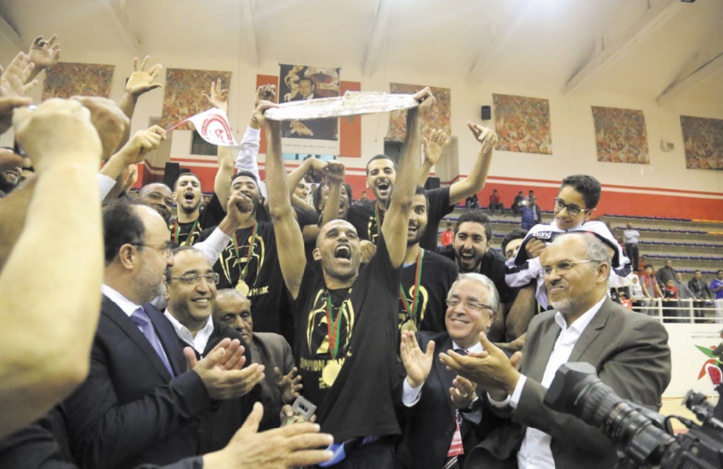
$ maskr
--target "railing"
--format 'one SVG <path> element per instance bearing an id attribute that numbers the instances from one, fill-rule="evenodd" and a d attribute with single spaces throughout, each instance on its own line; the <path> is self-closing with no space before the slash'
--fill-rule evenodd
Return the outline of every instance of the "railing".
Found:
<path id="1" fill-rule="evenodd" d="M 643 313 L 656 318 L 665 323 L 712 323 L 723 324 L 723 300 L 710 300 L 678 299 L 668 300 L 660 298 L 632 298 L 633 306 L 633 311 Z"/>

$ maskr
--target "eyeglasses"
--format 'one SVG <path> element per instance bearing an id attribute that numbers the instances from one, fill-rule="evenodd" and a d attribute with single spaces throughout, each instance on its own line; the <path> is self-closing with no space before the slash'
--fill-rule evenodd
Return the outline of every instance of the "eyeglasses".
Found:
<path id="1" fill-rule="evenodd" d="M 545 277 L 551 275 L 553 271 L 563 274 L 568 272 L 574 267 L 580 264 L 589 263 L 600 263 L 604 261 L 592 260 L 585 260 L 583 261 L 562 261 L 554 265 L 550 266 L 542 266 L 542 272 Z"/>
<path id="2" fill-rule="evenodd" d="M 583 209 L 575 205 L 566 204 L 563 200 L 559 198 L 554 198 L 554 206 L 556 210 L 561 210 L 566 208 L 569 215 L 575 217 L 581 212 L 585 212 L 590 210 L 588 209 Z"/>
<path id="3" fill-rule="evenodd" d="M 143 243 L 130 243 L 131 245 L 136 246 L 147 247 L 156 250 L 161 253 L 165 257 L 170 257 L 174 246 L 170 241 L 159 247 Z"/>
<path id="4" fill-rule="evenodd" d="M 182 283 L 186 285 L 194 285 L 198 283 L 202 277 L 209 284 L 217 285 L 220 279 L 219 273 L 208 273 L 204 274 L 190 273 L 177 277 L 171 277 L 172 280 L 178 280 Z"/>
<path id="5" fill-rule="evenodd" d="M 448 307 L 455 308 L 461 303 L 463 307 L 468 310 L 481 311 L 485 309 L 492 311 L 495 311 L 490 306 L 474 301 L 461 301 L 457 298 L 449 298 L 445 300 Z"/>

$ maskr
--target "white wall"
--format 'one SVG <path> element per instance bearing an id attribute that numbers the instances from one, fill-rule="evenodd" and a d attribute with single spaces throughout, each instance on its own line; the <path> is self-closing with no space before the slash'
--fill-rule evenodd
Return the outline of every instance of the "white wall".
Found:
<path id="1" fill-rule="evenodd" d="M 533 76 L 529 88 L 509 87 L 502 83 L 469 84 L 461 77 L 451 77 L 439 72 L 440 64 L 430 64 L 430 73 L 423 74 L 406 70 L 401 63 L 363 78 L 359 65 L 342 65 L 341 79 L 345 81 L 361 81 L 363 90 L 373 91 L 388 90 L 390 81 L 452 88 L 452 134 L 458 137 L 459 171 L 465 175 L 471 170 L 478 146 L 466 127 L 467 120 L 482 124 L 479 114 L 481 105 L 492 105 L 492 93 L 517 95 L 549 99 L 551 112 L 553 155 L 532 155 L 499 151 L 493 160 L 490 175 L 558 181 L 568 174 L 583 172 L 595 175 L 602 183 L 723 193 L 723 175 L 720 171 L 686 170 L 679 115 L 687 115 L 723 119 L 723 102 L 691 103 L 679 99 L 660 107 L 654 101 L 591 90 L 563 98 L 559 90 L 535 89 Z M 591 105 L 643 110 L 646 122 L 651 165 L 642 165 L 597 162 Z M 161 62 L 167 68 L 185 68 L 232 71 L 229 115 L 238 136 L 242 135 L 253 101 L 256 74 L 278 75 L 278 60 L 267 60 L 254 70 L 239 60 L 216 61 L 176 56 L 152 56 L 152 63 Z M 388 114 L 364 116 L 362 127 L 362 159 L 344 158 L 343 162 L 352 168 L 363 168 L 366 158 L 382 151 L 388 125 Z M 63 61 L 115 64 L 111 98 L 118 101 L 122 95 L 125 78 L 132 72 L 132 56 L 91 56 L 78 52 L 63 50 Z M 160 117 L 164 92 L 155 89 L 140 100 L 133 123 L 133 131 L 147 126 L 149 117 Z M 660 147 L 661 139 L 675 144 L 673 152 L 663 152 Z M 0 63 L 8 64 L 12 57 L 7 52 L 0 57 Z M 4 144 L 12 143 L 12 137 L 6 134 L 0 140 Z M 38 101 L 41 94 L 39 87 L 31 95 Z"/>

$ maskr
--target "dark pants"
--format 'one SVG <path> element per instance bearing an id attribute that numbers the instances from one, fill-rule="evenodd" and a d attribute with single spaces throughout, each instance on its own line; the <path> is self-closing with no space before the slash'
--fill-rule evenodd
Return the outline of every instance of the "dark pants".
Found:
<path id="1" fill-rule="evenodd" d="M 630 260 L 633 271 L 638 271 L 639 261 L 639 255 L 638 244 L 626 244 L 625 247 L 627 256 Z"/>

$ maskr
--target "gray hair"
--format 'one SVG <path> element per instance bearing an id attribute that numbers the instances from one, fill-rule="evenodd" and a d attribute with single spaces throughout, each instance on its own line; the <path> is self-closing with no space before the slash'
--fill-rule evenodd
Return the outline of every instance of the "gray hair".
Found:
<path id="1" fill-rule="evenodd" d="M 610 271 L 612 271 L 612 248 L 599 239 L 595 234 L 587 232 L 570 232 L 556 237 L 554 241 L 550 244 L 559 244 L 569 237 L 574 237 L 582 239 L 586 245 L 586 259 L 592 261 L 599 263 L 605 263 L 610 267 Z"/>
<path id="2" fill-rule="evenodd" d="M 467 280 L 472 280 L 486 287 L 488 292 L 488 300 L 490 304 L 487 305 L 493 309 L 492 314 L 495 314 L 499 312 L 500 297 L 496 287 L 491 279 L 484 275 L 483 274 L 471 272 L 472 273 L 461 273 L 457 278 L 450 288 L 450 292 L 460 281 Z"/>

